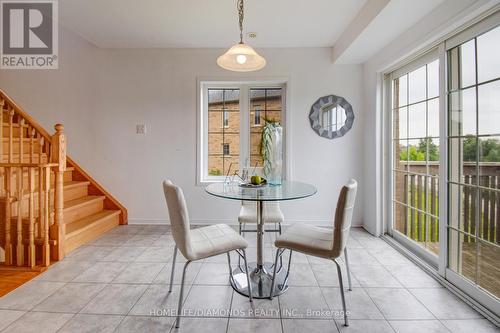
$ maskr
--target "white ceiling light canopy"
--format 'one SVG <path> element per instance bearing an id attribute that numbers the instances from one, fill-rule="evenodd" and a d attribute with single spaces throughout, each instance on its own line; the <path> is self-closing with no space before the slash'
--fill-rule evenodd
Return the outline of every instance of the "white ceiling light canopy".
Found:
<path id="1" fill-rule="evenodd" d="M 250 45 L 243 43 L 243 25 L 244 11 L 243 0 L 238 0 L 237 5 L 239 18 L 240 38 L 240 42 L 234 45 L 227 51 L 217 59 L 217 64 L 221 67 L 227 70 L 242 72 L 256 71 L 262 69 L 266 64 L 266 60 L 255 51 Z"/>

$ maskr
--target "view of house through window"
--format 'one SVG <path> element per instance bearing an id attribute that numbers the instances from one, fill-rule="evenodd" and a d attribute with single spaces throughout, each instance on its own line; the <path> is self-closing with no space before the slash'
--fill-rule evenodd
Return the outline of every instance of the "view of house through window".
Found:
<path id="1" fill-rule="evenodd" d="M 208 89 L 208 174 L 212 176 L 217 176 L 226 174 L 231 164 L 233 169 L 239 168 L 240 122 L 240 89 Z"/>
<path id="2" fill-rule="evenodd" d="M 439 68 L 438 59 L 428 63 L 393 80 L 393 162 L 393 227 L 395 231 L 407 237 L 436 255 L 439 251 L 439 121 Z"/>
<path id="3" fill-rule="evenodd" d="M 449 214 L 448 218 L 449 246 L 448 252 L 449 268 L 496 296 L 500 298 L 500 266 L 500 183 L 500 45 L 500 26 L 494 29 L 453 48 L 448 51 L 449 74 L 448 79 L 448 112 L 449 118 L 448 131 L 449 179 L 448 186 Z"/>
<path id="4" fill-rule="evenodd" d="M 281 123 L 282 115 L 282 88 L 262 89 L 258 89 L 250 89 L 250 121 L 254 119 L 254 126 L 251 127 L 250 132 L 250 166 L 262 166 L 261 150 L 262 130 L 266 121 L 278 122 Z"/>
<path id="5" fill-rule="evenodd" d="M 207 152 L 205 154 L 207 158 L 207 176 L 222 176 L 228 173 L 233 174 L 242 167 L 249 166 L 262 166 L 261 145 L 263 127 L 267 121 L 278 122 L 282 125 L 283 87 L 265 87 L 253 88 L 253 86 L 236 84 L 226 88 L 207 88 L 208 110 Z"/>

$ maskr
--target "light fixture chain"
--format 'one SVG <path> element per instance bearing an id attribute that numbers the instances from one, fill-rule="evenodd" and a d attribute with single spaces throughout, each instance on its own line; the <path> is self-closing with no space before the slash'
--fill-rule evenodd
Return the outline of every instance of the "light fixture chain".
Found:
<path id="1" fill-rule="evenodd" d="M 240 37 L 240 43 L 243 44 L 243 27 L 244 11 L 244 7 L 243 0 L 238 0 L 237 5 L 238 12 L 239 18 Z"/>

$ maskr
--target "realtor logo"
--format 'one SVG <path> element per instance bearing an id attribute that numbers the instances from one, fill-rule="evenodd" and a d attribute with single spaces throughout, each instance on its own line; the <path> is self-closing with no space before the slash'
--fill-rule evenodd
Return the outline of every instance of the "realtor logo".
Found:
<path id="1" fill-rule="evenodd" d="M 57 0 L 34 1 L 18 0 L 0 0 L 1 34 L 0 49 L 0 69 L 58 69 L 58 15 Z"/>

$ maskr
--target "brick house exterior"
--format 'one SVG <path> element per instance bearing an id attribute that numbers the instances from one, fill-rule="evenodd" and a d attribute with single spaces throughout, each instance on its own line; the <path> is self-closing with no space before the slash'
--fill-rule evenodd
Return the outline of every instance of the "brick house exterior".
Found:
<path id="1" fill-rule="evenodd" d="M 208 112 L 208 175 L 225 175 L 228 171 L 231 164 L 231 174 L 240 169 L 239 161 L 240 157 L 240 127 L 239 90 L 209 89 Z M 271 89 L 250 89 L 250 111 L 249 115 L 250 135 L 250 166 L 257 164 L 262 167 L 262 158 L 260 153 L 262 130 L 265 123 L 265 119 L 281 122 L 282 100 L 280 87 Z"/>

